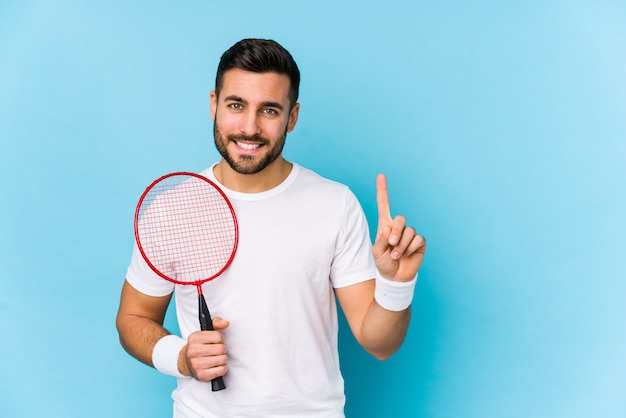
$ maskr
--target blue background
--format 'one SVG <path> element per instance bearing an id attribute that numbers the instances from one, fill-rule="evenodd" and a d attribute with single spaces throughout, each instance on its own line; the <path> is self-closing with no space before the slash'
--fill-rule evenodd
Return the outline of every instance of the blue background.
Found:
<path id="1" fill-rule="evenodd" d="M 374 175 L 387 173 L 393 212 L 405 214 L 430 243 L 414 299 L 413 318 L 404 347 L 388 362 L 378 362 L 363 352 L 341 322 L 341 358 L 346 381 L 348 417 L 626 417 L 626 215 L 626 3 L 618 1 L 411 1 L 221 2 L 109 1 L 105 2 L 6 0 L 0 2 L 0 253 L 0 415 L 10 417 L 169 417 L 174 378 L 163 376 L 128 356 L 118 344 L 114 323 L 119 294 L 132 247 L 132 221 L 137 197 L 154 178 L 174 170 L 200 171 L 217 159 L 209 114 L 209 97 L 220 53 L 242 37 L 275 38 L 293 53 L 303 73 L 300 122 L 286 143 L 287 158 L 349 185 L 361 200 L 371 225 L 376 224 Z"/>

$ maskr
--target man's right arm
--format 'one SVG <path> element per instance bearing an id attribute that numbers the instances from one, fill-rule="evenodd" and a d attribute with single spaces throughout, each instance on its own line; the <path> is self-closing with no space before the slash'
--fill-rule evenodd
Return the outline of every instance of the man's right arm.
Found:
<path id="1" fill-rule="evenodd" d="M 125 280 L 123 287 L 116 323 L 121 344 L 128 353 L 147 365 L 154 367 L 153 356 L 154 348 L 158 341 L 170 334 L 163 326 L 165 315 L 172 295 L 157 297 L 147 295 L 137 290 Z M 207 382 L 226 373 L 228 369 L 226 349 L 221 331 L 229 326 L 229 322 L 219 317 L 213 317 L 214 331 L 198 331 L 190 334 L 184 347 L 180 350 L 177 361 L 177 371 L 184 376 L 192 376 L 198 380 Z"/>
<path id="2" fill-rule="evenodd" d="M 163 326 L 165 315 L 172 295 L 156 297 L 146 295 L 138 291 L 125 280 L 122 290 L 120 302 L 116 323 L 121 345 L 129 354 L 146 364 L 153 367 L 152 354 L 155 344 L 163 337 L 170 334 Z"/>

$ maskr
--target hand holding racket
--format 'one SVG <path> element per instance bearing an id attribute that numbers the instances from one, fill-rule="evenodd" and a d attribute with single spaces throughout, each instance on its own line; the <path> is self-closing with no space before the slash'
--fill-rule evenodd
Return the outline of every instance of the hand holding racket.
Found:
<path id="1" fill-rule="evenodd" d="M 153 182 L 141 196 L 135 214 L 135 237 L 140 252 L 151 269 L 166 280 L 183 285 L 196 285 L 198 292 L 200 330 L 213 330 L 212 319 L 202 291 L 202 284 L 219 276 L 227 269 L 234 257 L 238 242 L 238 229 L 236 217 L 232 205 L 219 187 L 206 178 L 197 174 L 185 172 L 178 172 L 165 175 Z M 212 391 L 224 390 L 225 386 L 222 376 L 212 380 Z"/>

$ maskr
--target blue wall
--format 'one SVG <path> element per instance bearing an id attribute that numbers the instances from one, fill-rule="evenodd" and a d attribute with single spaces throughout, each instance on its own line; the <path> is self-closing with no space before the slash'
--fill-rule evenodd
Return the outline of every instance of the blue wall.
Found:
<path id="1" fill-rule="evenodd" d="M 442 2 L 411 1 L 223 2 L 109 1 L 105 2 L 6 0 L 0 2 L 0 229 L 0 415 L 10 417 L 169 417 L 172 380 L 131 359 L 119 346 L 114 325 L 119 293 L 131 251 L 133 210 L 143 188 L 159 175 L 176 170 L 202 170 L 218 157 L 212 144 L 209 98 L 219 54 L 236 41 L 248 36 L 274 38 L 293 52 L 303 74 L 301 119 L 286 148 L 286 157 L 350 185 L 361 200 L 371 223 L 376 222 L 374 178 L 379 171 L 388 174 L 393 212 L 405 214 L 430 243 L 416 292 L 412 323 L 404 346 L 389 362 L 377 362 L 360 349 L 342 323 L 341 352 L 348 394 L 347 415 L 352 417 L 626 417 L 626 241 L 626 4 L 618 1 Z"/>

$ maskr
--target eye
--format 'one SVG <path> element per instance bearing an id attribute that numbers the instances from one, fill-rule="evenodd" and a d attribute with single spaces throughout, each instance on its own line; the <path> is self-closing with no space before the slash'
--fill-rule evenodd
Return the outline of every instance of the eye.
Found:
<path id="1" fill-rule="evenodd" d="M 243 105 L 242 104 L 237 102 L 233 102 L 233 103 L 228 104 L 228 108 L 229 107 L 235 110 L 239 110 L 243 109 Z"/>
<path id="2" fill-rule="evenodd" d="M 262 110 L 262 113 L 273 116 L 278 115 L 278 113 L 275 109 L 271 108 L 266 108 Z"/>

